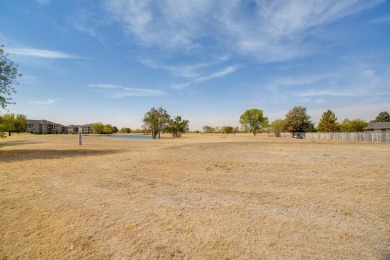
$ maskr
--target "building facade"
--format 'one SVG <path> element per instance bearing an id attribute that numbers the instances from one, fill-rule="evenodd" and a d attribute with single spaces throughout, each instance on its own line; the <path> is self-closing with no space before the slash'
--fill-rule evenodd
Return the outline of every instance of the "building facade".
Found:
<path id="1" fill-rule="evenodd" d="M 93 132 L 91 129 L 90 124 L 82 125 L 72 125 L 66 126 L 59 124 L 46 120 L 29 120 L 28 118 L 27 123 L 28 123 L 26 131 L 27 133 L 36 134 L 78 134 L 79 132 L 79 127 L 82 127 L 82 134 L 92 134 Z"/>

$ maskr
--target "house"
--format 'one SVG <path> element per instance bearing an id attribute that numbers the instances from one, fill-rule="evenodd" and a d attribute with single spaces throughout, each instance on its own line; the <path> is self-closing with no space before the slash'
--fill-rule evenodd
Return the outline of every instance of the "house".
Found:
<path id="1" fill-rule="evenodd" d="M 58 133 L 59 134 L 64 133 L 65 129 L 64 125 L 59 124 L 46 120 L 27 120 L 27 127 L 26 132 L 34 134 L 54 134 Z"/>
<path id="2" fill-rule="evenodd" d="M 365 129 L 365 130 L 375 132 L 390 132 L 390 122 L 370 122 L 366 128 Z"/>

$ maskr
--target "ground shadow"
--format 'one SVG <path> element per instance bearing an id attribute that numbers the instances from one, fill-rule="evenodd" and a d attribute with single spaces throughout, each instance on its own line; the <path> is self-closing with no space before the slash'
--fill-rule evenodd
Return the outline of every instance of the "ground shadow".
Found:
<path id="1" fill-rule="evenodd" d="M 4 142 L 0 142 L 0 145 L 5 146 L 15 146 L 19 145 L 34 144 L 39 144 L 43 142 L 31 141 L 20 140 L 18 141 L 14 141 Z"/>
<path id="2" fill-rule="evenodd" d="M 20 150 L 14 150 L 10 151 L 4 150 L 0 150 L 0 162 L 5 162 L 22 161 L 38 159 L 57 159 L 73 157 L 93 156 L 97 156 L 115 154 L 123 152 L 122 150 L 107 150 L 83 149 L 60 150 L 50 149 L 36 149 L 32 150 L 26 149 L 22 149 Z"/>

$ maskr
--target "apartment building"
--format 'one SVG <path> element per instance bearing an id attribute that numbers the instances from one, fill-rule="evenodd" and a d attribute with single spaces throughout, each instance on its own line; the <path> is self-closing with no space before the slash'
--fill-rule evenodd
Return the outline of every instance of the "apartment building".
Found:
<path id="1" fill-rule="evenodd" d="M 90 124 L 82 125 L 70 125 L 66 126 L 59 124 L 46 120 L 29 120 L 28 118 L 27 123 L 28 123 L 27 127 L 26 132 L 34 134 L 78 134 L 79 132 L 79 127 L 82 127 L 82 134 L 91 134 L 93 133 L 91 129 Z"/>

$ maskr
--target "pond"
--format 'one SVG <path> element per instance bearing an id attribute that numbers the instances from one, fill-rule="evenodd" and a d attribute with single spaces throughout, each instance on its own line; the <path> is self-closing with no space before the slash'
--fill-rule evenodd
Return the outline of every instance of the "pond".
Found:
<path id="1" fill-rule="evenodd" d="M 145 139 L 143 140 L 148 139 L 152 140 L 152 136 L 148 135 L 107 135 L 103 136 L 100 137 L 104 138 L 108 138 L 123 139 L 136 139 L 140 140 L 143 139 Z"/>

